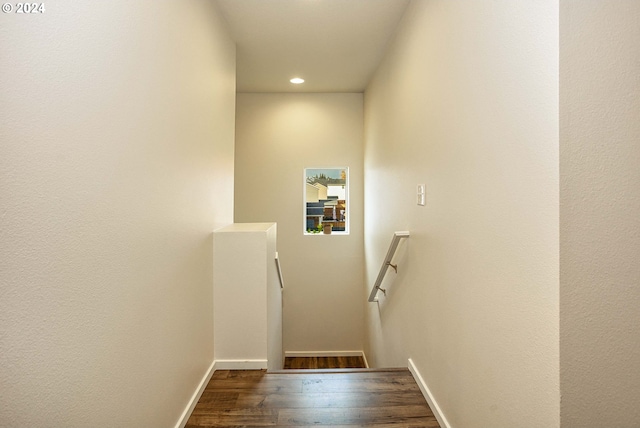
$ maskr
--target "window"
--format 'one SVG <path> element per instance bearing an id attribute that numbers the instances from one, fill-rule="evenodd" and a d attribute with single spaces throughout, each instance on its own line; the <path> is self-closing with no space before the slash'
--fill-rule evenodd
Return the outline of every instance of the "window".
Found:
<path id="1" fill-rule="evenodd" d="M 348 200 L 348 167 L 340 168 L 305 168 L 304 173 L 305 196 L 304 211 L 304 233 L 309 235 L 318 234 L 348 234 L 349 229 Z"/>

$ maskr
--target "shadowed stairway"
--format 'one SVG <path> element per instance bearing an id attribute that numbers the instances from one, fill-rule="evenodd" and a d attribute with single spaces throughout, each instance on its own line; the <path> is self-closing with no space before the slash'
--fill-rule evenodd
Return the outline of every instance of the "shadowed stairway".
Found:
<path id="1" fill-rule="evenodd" d="M 207 427 L 254 427 L 269 426 L 292 427 L 354 426 L 389 427 L 440 427 L 409 371 L 405 369 L 372 370 L 368 369 L 338 369 L 338 371 L 324 370 L 305 370 L 270 372 L 259 370 L 237 371 L 220 370 L 215 372 L 187 423 L 186 428 Z"/>
<path id="2" fill-rule="evenodd" d="M 363 356 L 336 356 L 334 357 L 285 357 L 284 369 L 337 369 L 360 368 L 367 368 Z"/>

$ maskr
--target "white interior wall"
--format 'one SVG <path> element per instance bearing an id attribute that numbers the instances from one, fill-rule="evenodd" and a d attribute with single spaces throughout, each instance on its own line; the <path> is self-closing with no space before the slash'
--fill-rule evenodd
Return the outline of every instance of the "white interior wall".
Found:
<path id="1" fill-rule="evenodd" d="M 413 1 L 406 12 L 396 38 L 365 93 L 365 244 L 367 285 L 374 281 L 394 230 L 408 230 L 412 233 L 399 252 L 399 274 L 390 273 L 387 296 L 380 295 L 380 304 L 367 304 L 367 357 L 373 366 L 403 366 L 411 357 L 452 427 L 559 427 L 558 332 L 558 6 L 553 2 L 479 2 Z M 416 205 L 416 184 L 426 183 L 426 207 Z"/>
<path id="2" fill-rule="evenodd" d="M 236 223 L 214 231 L 214 339 L 216 368 L 231 369 L 258 369 L 279 370 L 283 369 L 282 328 L 282 293 L 275 262 L 276 258 L 276 247 L 277 227 L 275 223 Z"/>
<path id="3" fill-rule="evenodd" d="M 0 19 L 0 78 L 2 90 L 0 140 L 0 386 L 0 426 L 86 426 L 174 426 L 213 359 L 212 230 L 233 220 L 233 157 L 235 82 L 235 49 L 212 3 L 197 1 L 165 2 L 141 1 L 79 2 L 61 0 L 46 3 L 44 15 L 1 14 Z"/>
<path id="4" fill-rule="evenodd" d="M 278 222 L 278 250 L 285 282 L 284 297 L 284 350 L 300 352 L 362 350 L 364 333 L 362 297 L 363 269 L 363 192 L 362 169 L 363 125 L 362 94 L 240 94 L 237 99 L 235 192 L 235 222 Z M 350 167 L 350 205 L 351 222 L 349 235 L 319 235 L 307 236 L 303 235 L 304 167 L 344 167 Z"/>
<path id="5" fill-rule="evenodd" d="M 612 426 L 623 428 L 638 426 L 640 419 L 640 79 L 640 2 L 621 0 L 602 2 L 587 2 L 576 0 L 562 0 L 560 12 L 560 165 L 561 170 L 560 205 L 560 321 L 561 419 L 563 428 L 584 428 Z"/>

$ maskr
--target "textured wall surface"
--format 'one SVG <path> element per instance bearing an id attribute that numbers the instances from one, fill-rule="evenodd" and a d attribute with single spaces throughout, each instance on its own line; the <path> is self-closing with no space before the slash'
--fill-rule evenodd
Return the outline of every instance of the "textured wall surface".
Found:
<path id="1" fill-rule="evenodd" d="M 237 106 L 235 185 L 235 222 L 278 222 L 278 250 L 285 279 L 284 302 L 284 351 L 339 351 L 362 350 L 364 333 L 362 296 L 363 272 L 363 183 L 362 179 L 363 115 L 363 94 L 238 94 Z M 350 167 L 350 235 L 303 235 L 303 171 L 305 167 L 343 167 Z"/>
<path id="2" fill-rule="evenodd" d="M 561 190 L 560 231 L 561 279 L 560 310 L 561 391 L 562 395 L 561 418 L 563 428 L 620 427 L 637 427 L 640 423 L 640 4 L 636 1 L 585 2 L 574 0 L 562 0 L 560 12 L 560 146 Z"/>
<path id="3" fill-rule="evenodd" d="M 367 317 L 368 337 L 367 356 L 374 366 L 401 366 L 411 357 L 453 428 L 554 427 L 559 426 L 558 333 L 558 183 L 558 6 L 553 2 L 456 2 L 415 0 L 407 10 L 399 33 L 365 94 L 365 244 L 367 285 L 374 281 L 394 230 L 408 230 L 412 233 L 398 253 L 399 273 L 391 273 L 386 283 L 387 295 L 377 304 L 368 304 Z M 426 207 L 416 205 L 416 184 L 426 183 Z"/>
<path id="4" fill-rule="evenodd" d="M 143 1 L 77 2 L 60 0 L 46 3 L 44 15 L 0 14 L 0 84 L 2 88 L 0 146 L 0 426 L 23 427 L 165 427 L 174 425 L 213 359 L 212 229 L 232 221 L 235 49 L 212 5 L 201 1 L 161 2 Z"/>

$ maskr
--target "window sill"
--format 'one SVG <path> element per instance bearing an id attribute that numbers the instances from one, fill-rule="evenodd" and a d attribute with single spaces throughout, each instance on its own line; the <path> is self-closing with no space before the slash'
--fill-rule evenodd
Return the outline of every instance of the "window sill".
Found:
<path id="1" fill-rule="evenodd" d="M 349 235 L 349 232 L 343 231 L 336 231 L 338 232 L 334 232 L 327 234 L 321 232 L 319 233 L 314 233 L 304 232 L 304 236 L 342 236 Z"/>

